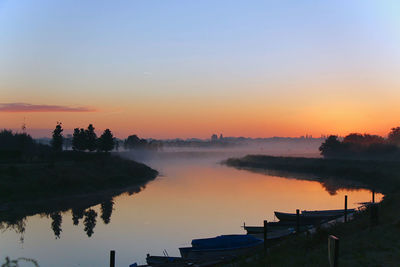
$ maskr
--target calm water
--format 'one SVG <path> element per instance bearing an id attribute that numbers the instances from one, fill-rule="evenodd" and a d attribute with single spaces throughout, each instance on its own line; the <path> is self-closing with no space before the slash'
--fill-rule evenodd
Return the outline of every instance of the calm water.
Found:
<path id="1" fill-rule="evenodd" d="M 316 182 L 269 176 L 231 168 L 216 163 L 224 157 L 204 155 L 200 158 L 184 155 L 159 159 L 145 159 L 146 163 L 160 171 L 161 176 L 147 185 L 141 192 L 131 195 L 125 194 L 115 197 L 112 213 L 108 223 L 104 222 L 100 205 L 91 207 L 99 215 L 91 220 L 91 230 L 85 229 L 84 219 L 80 219 L 79 224 L 74 226 L 71 211 L 62 212 L 61 232 L 58 239 L 52 229 L 52 217 L 37 215 L 27 217 L 25 221 L 25 232 L 19 233 L 13 229 L 3 229 L 0 235 L 0 255 L 3 260 L 8 254 L 11 258 L 26 257 L 37 259 L 41 266 L 108 266 L 109 252 L 112 249 L 116 250 L 116 266 L 129 266 L 132 262 L 145 263 L 145 254 L 160 255 L 165 248 L 170 256 L 179 256 L 178 247 L 189 245 L 192 238 L 210 237 L 222 234 L 244 233 L 240 226 L 245 222 L 249 225 L 261 225 L 264 219 L 274 220 L 273 210 L 293 212 L 297 209 L 338 209 L 343 207 L 344 195 L 349 195 L 349 208 L 356 207 L 358 202 L 370 201 L 371 193 L 366 190 L 338 190 L 335 195 L 328 193 L 320 183 Z M 90 238 L 87 233 L 93 230 Z"/>

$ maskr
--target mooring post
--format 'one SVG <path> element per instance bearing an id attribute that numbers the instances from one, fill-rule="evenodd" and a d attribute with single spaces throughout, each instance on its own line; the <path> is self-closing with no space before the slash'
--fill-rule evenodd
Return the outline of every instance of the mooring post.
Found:
<path id="1" fill-rule="evenodd" d="M 300 231 L 300 213 L 299 209 L 296 209 L 296 233 L 297 235 Z"/>
<path id="2" fill-rule="evenodd" d="M 375 201 L 375 189 L 373 189 L 372 192 L 372 202 L 374 205 Z"/>
<path id="3" fill-rule="evenodd" d="M 338 267 L 339 249 L 339 238 L 335 237 L 337 236 L 330 235 L 328 238 L 328 258 L 330 267 Z"/>
<path id="4" fill-rule="evenodd" d="M 267 232 L 268 224 L 267 220 L 264 220 L 264 250 L 266 254 L 267 252 Z"/>
<path id="5" fill-rule="evenodd" d="M 349 196 L 345 195 L 345 201 L 344 216 L 344 222 L 347 222 L 347 201 L 348 197 Z"/>
<path id="6" fill-rule="evenodd" d="M 110 252 L 110 267 L 115 267 L 115 252 L 116 251 L 112 250 Z"/>

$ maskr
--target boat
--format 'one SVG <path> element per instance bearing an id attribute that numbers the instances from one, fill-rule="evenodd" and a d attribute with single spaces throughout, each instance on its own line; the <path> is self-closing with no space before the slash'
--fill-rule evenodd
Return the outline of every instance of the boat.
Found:
<path id="1" fill-rule="evenodd" d="M 267 240 L 271 239 L 275 239 L 289 235 L 295 232 L 296 228 L 296 222 L 292 222 L 288 221 L 290 222 L 268 222 L 267 227 Z M 244 225 L 243 227 L 247 232 L 247 234 L 257 234 L 264 233 L 264 227 L 262 226 L 248 226 Z M 312 228 L 312 225 L 306 224 L 300 224 L 300 231 L 304 231 L 309 229 Z"/>
<path id="2" fill-rule="evenodd" d="M 251 235 L 222 235 L 215 237 L 211 238 L 197 239 L 191 240 L 192 247 L 185 247 L 179 248 L 182 258 L 199 259 L 210 259 L 233 258 L 249 254 L 262 248 L 264 242 L 262 239 L 255 237 Z"/>
<path id="3" fill-rule="evenodd" d="M 309 211 L 303 210 L 299 215 L 300 224 L 301 223 L 311 223 L 309 224 L 320 223 L 318 222 L 334 219 L 340 217 L 344 215 L 344 210 L 321 210 Z M 295 213 L 287 213 L 274 211 L 275 215 L 280 221 L 287 221 L 296 222 L 297 218 L 297 214 Z M 349 214 L 354 212 L 356 210 L 352 209 L 348 209 L 347 212 Z"/>
<path id="4" fill-rule="evenodd" d="M 222 264 L 230 260 L 228 259 L 211 259 L 206 260 L 202 259 L 194 259 L 177 257 L 163 256 L 153 256 L 147 255 L 146 260 L 147 264 L 149 264 L 145 266 L 160 267 L 183 267 L 192 266 L 203 267 L 214 266 Z"/>
<path id="5" fill-rule="evenodd" d="M 191 262 L 180 257 L 159 256 L 153 256 L 147 255 L 146 260 L 147 264 L 152 266 L 155 265 L 162 265 L 176 263 L 174 264 L 183 263 L 189 263 Z"/>
<path id="6" fill-rule="evenodd" d="M 344 214 L 345 210 L 343 209 L 338 209 L 336 210 L 318 210 L 310 211 L 304 210 L 300 213 L 302 214 L 311 215 L 333 215 L 338 215 L 342 216 Z M 355 209 L 347 209 L 347 213 L 351 213 L 355 212 Z"/>

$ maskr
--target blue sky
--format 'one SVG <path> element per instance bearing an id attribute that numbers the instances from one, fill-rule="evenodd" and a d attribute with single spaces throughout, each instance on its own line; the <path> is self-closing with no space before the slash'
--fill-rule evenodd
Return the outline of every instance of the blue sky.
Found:
<path id="1" fill-rule="evenodd" d="M 373 109 L 392 101 L 400 97 L 398 76 L 400 59 L 400 2 L 392 1 L 134 1 L 4 1 L 0 3 L 0 87 L 3 103 L 21 103 L 59 105 L 86 105 L 109 111 L 122 110 L 127 118 L 138 119 L 133 115 L 151 113 L 143 103 L 159 106 L 158 115 L 165 114 L 166 100 L 177 111 L 169 116 L 188 112 L 188 106 L 193 108 L 193 116 L 203 112 L 205 104 L 209 103 L 214 113 L 221 113 L 221 120 L 229 115 L 215 106 L 222 105 L 226 111 L 239 106 L 244 109 L 250 105 L 257 107 L 257 115 L 263 112 L 263 103 L 272 108 L 264 111 L 283 115 L 276 106 L 288 105 L 294 114 L 307 106 L 331 99 L 337 106 L 346 97 L 347 104 Z M 296 126 L 284 128 L 288 131 L 305 131 Z M 314 125 L 312 132 L 320 131 L 323 126 Z M 43 123 L 44 118 L 35 120 L 36 127 Z M 259 122 L 269 123 L 268 118 L 262 118 Z M 300 119 L 288 116 L 287 121 Z M 352 131 L 346 125 L 342 131 Z M 368 129 L 373 125 L 361 124 Z M 395 122 L 387 121 L 383 127 Z"/>

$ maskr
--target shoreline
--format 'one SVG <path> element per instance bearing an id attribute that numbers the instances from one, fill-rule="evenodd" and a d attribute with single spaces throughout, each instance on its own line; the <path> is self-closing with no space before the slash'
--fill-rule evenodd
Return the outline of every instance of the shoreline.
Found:
<path id="1" fill-rule="evenodd" d="M 343 180 L 350 182 L 360 182 L 369 188 L 377 190 L 385 195 L 382 201 L 376 204 L 379 212 L 379 220 L 374 223 L 370 209 L 361 212 L 352 220 L 348 222 L 335 224 L 328 228 L 319 227 L 313 235 L 297 235 L 282 241 L 279 246 L 271 247 L 268 254 L 253 262 L 251 266 L 328 266 L 328 259 L 327 255 L 328 249 L 327 240 L 329 235 L 334 235 L 340 239 L 339 256 L 340 265 L 347 266 L 380 266 L 384 264 L 390 266 L 396 266 L 400 260 L 400 240 L 396 237 L 400 235 L 400 215 L 398 211 L 400 207 L 400 163 L 392 161 L 372 160 L 330 159 L 316 159 L 277 157 L 257 155 L 249 155 L 242 158 L 230 158 L 222 163 L 229 166 L 250 171 L 266 173 L 273 171 L 284 171 L 298 177 L 310 174 L 319 178 L 323 182 L 329 177 L 333 182 Z"/>
<path id="2" fill-rule="evenodd" d="M 126 192 L 131 194 L 136 193 L 143 189 L 147 183 L 155 179 L 159 173 L 146 165 L 138 162 L 111 155 L 84 154 L 85 159 L 81 161 L 82 154 L 72 155 L 64 154 L 53 162 L 23 163 L 16 164 L 12 163 L 0 165 L 0 189 L 2 196 L 0 202 L 0 220 L 21 218 L 39 213 L 46 213 L 67 210 L 77 206 L 93 206 Z"/>

